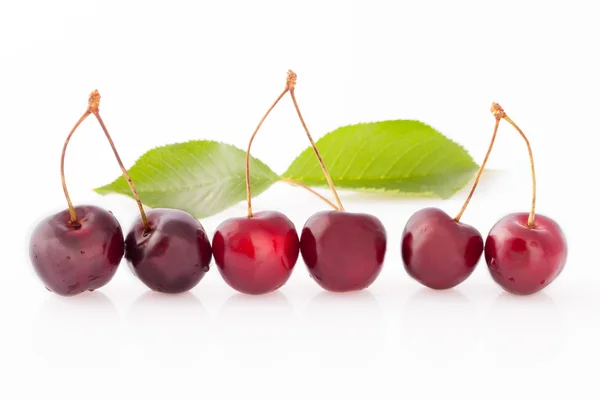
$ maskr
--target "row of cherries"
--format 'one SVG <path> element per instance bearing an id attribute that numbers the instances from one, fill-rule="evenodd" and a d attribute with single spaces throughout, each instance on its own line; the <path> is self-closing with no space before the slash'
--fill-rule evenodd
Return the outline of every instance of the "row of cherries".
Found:
<path id="1" fill-rule="evenodd" d="M 211 243 L 201 223 L 193 216 L 183 210 L 159 208 L 146 211 L 122 162 L 99 112 L 100 94 L 95 90 L 89 97 L 88 108 L 67 136 L 61 156 L 61 177 L 68 208 L 41 221 L 34 230 L 30 242 L 30 255 L 35 271 L 48 290 L 62 296 L 71 296 L 101 288 L 111 281 L 124 256 L 134 275 L 152 290 L 167 293 L 181 293 L 194 288 L 208 271 L 213 258 L 223 279 L 235 290 L 248 294 L 264 294 L 277 290 L 287 282 L 300 254 L 311 276 L 323 289 L 334 292 L 356 291 L 369 287 L 381 273 L 387 247 L 387 233 L 381 221 L 373 215 L 345 211 L 324 163 L 302 117 L 295 96 L 296 75 L 289 70 L 285 88 L 261 120 L 251 137 L 246 155 L 246 179 L 248 216 L 227 219 L 216 230 Z M 535 173 L 529 140 L 499 105 L 494 103 L 491 110 L 496 122 L 489 148 L 465 203 L 454 219 L 438 208 L 426 208 L 416 212 L 408 221 L 402 234 L 401 253 L 407 274 L 431 289 L 447 289 L 457 286 L 471 275 L 485 250 L 485 259 L 491 276 L 503 289 L 516 294 L 532 294 L 549 285 L 561 272 L 566 262 L 567 250 L 566 240 L 558 224 L 547 216 L 535 215 Z M 308 219 L 299 236 L 294 225 L 284 214 L 274 211 L 252 212 L 249 166 L 251 144 L 264 120 L 283 96 L 288 92 L 338 205 L 330 203 L 335 210 L 318 212 Z M 65 183 L 64 160 L 69 141 L 76 129 L 90 115 L 94 115 L 102 127 L 141 213 L 126 236 L 112 212 L 96 206 L 73 206 Z M 501 119 L 506 120 L 521 134 L 527 145 L 531 163 L 533 197 L 530 213 L 510 213 L 495 224 L 484 241 L 478 229 L 459 221 L 474 192 L 491 152 Z"/>

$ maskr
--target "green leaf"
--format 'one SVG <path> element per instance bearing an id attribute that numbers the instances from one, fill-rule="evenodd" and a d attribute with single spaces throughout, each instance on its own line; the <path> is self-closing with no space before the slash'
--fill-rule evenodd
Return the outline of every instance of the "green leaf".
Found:
<path id="1" fill-rule="evenodd" d="M 325 135 L 316 144 L 336 187 L 357 190 L 379 190 L 422 195 L 434 195 L 447 199 L 467 184 L 478 167 L 466 150 L 431 127 L 419 121 L 409 120 L 392 120 L 372 123 L 363 123 L 339 128 Z M 309 147 L 298 156 L 283 175 L 283 177 L 301 182 L 309 186 L 323 186 L 327 184 L 312 148 Z"/>
<path id="2" fill-rule="evenodd" d="M 140 157 L 128 171 L 143 204 L 153 208 L 163 207 L 184 210 L 198 218 L 208 217 L 228 208 L 246 199 L 245 176 L 245 152 L 231 145 L 212 141 L 199 140 L 168 145 L 152 149 Z M 279 176 L 260 160 L 252 157 L 250 163 L 252 195 L 257 196 L 279 180 Z M 95 189 L 96 193 L 105 194 L 117 193 L 133 197 L 125 179 L 121 176 L 111 183 Z"/>

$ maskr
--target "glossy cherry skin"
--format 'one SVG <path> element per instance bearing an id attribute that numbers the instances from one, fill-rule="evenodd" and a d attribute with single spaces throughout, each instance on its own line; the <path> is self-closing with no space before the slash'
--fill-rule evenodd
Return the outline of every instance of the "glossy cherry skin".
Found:
<path id="1" fill-rule="evenodd" d="M 182 210 L 157 208 L 146 213 L 150 229 L 149 233 L 145 232 L 141 217 L 137 218 L 125 240 L 125 257 L 133 274 L 152 290 L 165 293 L 180 293 L 188 291 L 197 285 L 209 269 L 209 265 L 212 259 L 212 252 L 209 240 L 201 223 L 190 214 Z"/>
<path id="2" fill-rule="evenodd" d="M 379 219 L 372 215 L 366 214 L 335 211 L 325 211 L 314 214 L 307 220 L 302 230 L 300 242 L 301 253 L 310 275 L 323 289 L 334 292 L 345 292 L 361 290 L 367 288 L 374 282 L 381 272 L 385 256 L 387 244 L 387 233 Z"/>
<path id="3" fill-rule="evenodd" d="M 36 273 L 48 290 L 61 296 L 73 296 L 88 290 L 95 290 L 107 284 L 113 277 L 122 259 L 124 252 L 124 242 L 122 230 L 118 221 L 111 212 L 92 205 L 75 206 L 77 218 L 79 223 L 78 227 L 72 226 L 68 209 L 52 215 L 41 221 L 35 228 L 30 239 L 29 250 L 30 258 Z"/>
<path id="4" fill-rule="evenodd" d="M 407 222 L 403 231 L 401 243 L 401 253 L 405 269 L 410 276 L 422 284 L 432 289 L 443 290 L 457 286 L 471 275 L 479 261 L 483 251 L 483 239 L 479 231 L 472 226 L 456 221 L 443 211 L 437 208 L 430 207 L 422 209 L 413 214 Z"/>
<path id="5" fill-rule="evenodd" d="M 272 292 L 278 289 L 286 283 L 290 277 L 299 255 L 299 238 L 294 225 L 284 214 L 273 211 L 256 212 L 252 217 L 231 218 L 221 223 L 215 231 L 212 244 L 215 260 L 221 275 L 228 285 L 239 292 L 256 295 Z"/>
<path id="6" fill-rule="evenodd" d="M 539 214 L 535 215 L 534 227 L 527 227 L 529 213 L 512 213 L 499 220 L 491 229 L 485 242 L 485 257 L 489 272 L 495 281 L 508 292 L 521 295 L 527 295 L 535 293 L 543 289 L 555 280 L 563 270 L 567 257 L 567 245 L 565 236 L 557 223 L 550 218 Z"/>

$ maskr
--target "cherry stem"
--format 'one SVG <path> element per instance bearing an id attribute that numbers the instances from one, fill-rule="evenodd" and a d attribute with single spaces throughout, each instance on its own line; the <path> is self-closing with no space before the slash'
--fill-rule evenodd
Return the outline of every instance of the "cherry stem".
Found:
<path id="1" fill-rule="evenodd" d="M 288 88 L 293 102 L 299 118 L 309 140 L 313 149 L 329 186 L 333 194 L 339 211 L 344 211 L 344 208 L 339 197 L 329 173 L 314 141 L 309 131 L 300 111 L 295 95 L 296 74 L 290 70 L 288 73 Z"/>
<path id="2" fill-rule="evenodd" d="M 90 112 L 95 115 L 112 149 L 116 159 L 127 182 L 132 192 L 134 198 L 138 206 L 144 228 L 144 233 L 150 232 L 150 227 L 142 203 L 135 187 L 124 165 L 123 164 L 115 146 L 111 136 L 108 131 L 100 115 L 99 110 L 100 95 L 96 89 L 90 97 Z M 92 104 L 92 97 L 95 97 L 95 101 Z"/>
<path id="3" fill-rule="evenodd" d="M 528 154 L 530 162 L 531 173 L 532 181 L 532 195 L 531 210 L 528 219 L 528 227 L 533 229 L 534 225 L 535 214 L 536 198 L 536 177 L 535 172 L 534 161 L 531 147 L 528 139 L 521 129 L 517 125 L 509 116 L 503 113 L 502 117 L 516 129 L 521 136 L 525 142 L 528 150 Z"/>
<path id="4" fill-rule="evenodd" d="M 69 225 L 73 228 L 80 228 L 75 209 L 72 202 L 67 188 L 64 169 L 65 157 L 67 148 L 71 138 L 76 130 L 83 121 L 91 114 L 91 110 L 88 108 L 84 114 L 78 120 L 69 133 L 66 139 L 61 153 L 60 170 L 62 185 L 65 197 L 68 204 L 69 211 L 70 217 L 70 221 Z M 91 102 L 91 95 L 90 100 Z"/>
<path id="5" fill-rule="evenodd" d="M 498 104 L 492 103 L 491 111 L 495 117 L 496 120 L 494 128 L 492 137 L 487 151 L 483 161 L 480 167 L 470 191 L 463 205 L 454 220 L 458 223 L 466 209 L 475 191 L 490 155 L 497 135 L 499 124 L 501 119 L 504 115 L 504 112 Z"/>
<path id="6" fill-rule="evenodd" d="M 283 91 L 277 98 L 267 111 L 260 121 L 252 135 L 249 141 L 246 154 L 245 163 L 245 177 L 246 181 L 247 201 L 247 209 L 248 217 L 252 219 L 253 215 L 251 201 L 252 197 L 251 193 L 250 178 L 250 152 L 253 141 L 258 131 L 267 117 L 281 99 L 289 90 L 287 84 L 286 87 Z"/>
<path id="7" fill-rule="evenodd" d="M 305 185 L 297 181 L 291 179 L 283 178 L 281 181 L 292 185 L 300 187 L 308 191 L 318 197 L 329 205 L 334 209 L 338 211 L 339 211 L 338 207 L 332 202 L 308 186 Z"/>

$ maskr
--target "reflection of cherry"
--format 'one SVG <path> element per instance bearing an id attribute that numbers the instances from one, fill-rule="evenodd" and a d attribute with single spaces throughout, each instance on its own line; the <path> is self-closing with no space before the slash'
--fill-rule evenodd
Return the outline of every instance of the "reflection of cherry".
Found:
<path id="1" fill-rule="evenodd" d="M 450 289 L 442 291 L 432 291 L 425 287 L 421 287 L 408 299 L 402 309 L 400 337 L 398 339 L 402 346 L 402 350 L 417 355 L 410 358 L 429 367 L 433 363 L 443 367 L 454 365 L 459 361 L 464 360 L 477 353 L 477 345 L 479 337 L 480 321 L 477 317 L 477 311 L 472 301 L 457 289 Z"/>
<path id="2" fill-rule="evenodd" d="M 532 294 L 541 290 L 554 281 L 563 270 L 567 257 L 567 246 L 566 239 L 558 224 L 549 217 L 541 215 L 535 215 L 536 185 L 534 164 L 532 152 L 528 139 L 518 126 L 509 118 L 500 106 L 496 104 L 498 116 L 504 119 L 514 127 L 525 141 L 528 150 L 531 168 L 533 193 L 530 213 L 512 213 L 499 220 L 491 229 L 485 242 L 485 258 L 490 273 L 495 281 L 508 292 L 524 295 Z"/>
<path id="3" fill-rule="evenodd" d="M 37 355 L 43 359 L 35 362 L 47 362 L 48 366 L 72 368 L 75 362 L 80 368 L 95 368 L 102 367 L 113 368 L 119 361 L 121 355 L 120 348 L 120 319 L 117 309 L 110 299 L 102 291 L 86 292 L 74 297 L 50 296 L 45 300 L 40 310 L 32 319 L 31 343 Z M 85 349 L 85 354 L 73 353 L 69 349 Z"/>
<path id="4" fill-rule="evenodd" d="M 95 90 L 89 97 L 87 109 L 71 130 L 65 141 L 61 156 L 61 177 L 63 189 L 69 208 L 43 219 L 35 228 L 30 239 L 29 254 L 35 271 L 48 290 L 57 294 L 67 296 L 77 295 L 87 290 L 94 290 L 102 287 L 112 280 L 124 254 L 124 241 L 121 226 L 111 212 L 95 206 L 73 206 L 67 189 L 64 170 L 65 155 L 70 139 L 78 127 L 90 114 L 94 114 L 102 127 L 122 171 L 141 209 L 141 204 L 134 187 L 120 159 L 111 137 L 105 127 L 99 113 L 100 94 Z"/>
<path id="5" fill-rule="evenodd" d="M 204 364 L 207 351 L 212 344 L 209 315 L 200 300 L 190 291 L 178 294 L 166 294 L 151 290 L 147 290 L 134 301 L 126 315 L 125 326 L 128 357 L 146 363 L 154 363 L 161 366 L 168 365 L 184 367 L 199 367 Z M 168 346 L 164 345 L 167 339 Z"/>
<path id="6" fill-rule="evenodd" d="M 303 316 L 303 329 L 301 342 L 305 350 L 307 359 L 317 360 L 320 366 L 347 368 L 361 370 L 366 364 L 379 358 L 384 350 L 386 326 L 381 306 L 370 290 L 364 290 L 355 292 L 337 293 L 326 291 L 319 291 L 310 301 Z M 353 349 L 350 353 L 347 349 Z"/>
<path id="7" fill-rule="evenodd" d="M 503 292 L 495 299 L 487 313 L 483 326 L 485 334 L 485 346 L 494 353 L 496 360 L 504 364 L 513 366 L 518 365 L 528 368 L 537 363 L 545 365 L 561 351 L 567 341 L 568 335 L 567 327 L 563 316 L 550 296 L 542 291 L 528 296 L 526 306 L 520 296 L 515 296 L 508 292 Z M 522 312 L 525 305 L 527 308 L 527 312 Z"/>
<path id="8" fill-rule="evenodd" d="M 251 296 L 240 293 L 235 293 L 228 298 L 219 311 L 214 325 L 215 339 L 211 341 L 211 346 L 216 347 L 223 358 L 230 360 L 242 368 L 254 369 L 264 367 L 270 367 L 287 363 L 299 354 L 297 345 L 302 336 L 302 330 L 295 325 L 294 311 L 283 291 L 276 291 L 259 296 Z"/>

